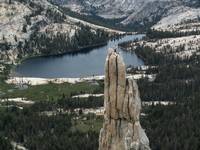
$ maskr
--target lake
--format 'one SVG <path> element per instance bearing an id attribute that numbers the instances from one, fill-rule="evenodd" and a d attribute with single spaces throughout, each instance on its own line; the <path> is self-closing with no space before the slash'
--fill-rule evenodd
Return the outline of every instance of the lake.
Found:
<path id="1" fill-rule="evenodd" d="M 139 58 L 137 56 L 134 52 L 128 52 L 121 50 L 123 49 L 118 48 L 118 44 L 126 41 L 130 41 L 135 39 L 139 39 L 143 37 L 145 35 L 141 34 L 137 34 L 139 35 L 127 35 L 119 39 L 115 40 L 111 40 L 104 46 L 96 48 L 87 48 L 89 49 L 82 51 L 84 52 L 78 52 L 71 54 L 65 54 L 61 56 L 55 56 L 41 57 L 31 58 L 24 61 L 19 65 L 15 68 L 13 75 L 19 77 L 30 77 L 51 78 L 55 78 L 78 77 L 84 77 L 96 75 L 103 75 L 104 73 L 104 65 L 106 57 L 108 52 L 108 48 L 117 48 L 117 51 L 122 55 L 126 65 L 140 66 L 144 64 L 142 60 Z"/>

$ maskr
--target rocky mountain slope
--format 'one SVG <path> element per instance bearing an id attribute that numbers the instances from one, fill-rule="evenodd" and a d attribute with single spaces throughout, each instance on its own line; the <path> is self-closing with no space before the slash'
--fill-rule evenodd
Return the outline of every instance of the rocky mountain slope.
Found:
<path id="1" fill-rule="evenodd" d="M 54 2 L 71 9 L 73 11 L 83 14 L 99 16 L 104 18 L 111 19 L 121 18 L 120 22 L 116 22 L 124 26 L 139 27 L 148 27 L 153 25 L 158 24 L 155 28 L 159 28 L 165 26 L 172 25 L 170 24 L 180 23 L 184 21 L 196 19 L 200 14 L 199 4 L 200 4 L 198 0 L 141 0 L 82 0 L 84 1 L 78 0 L 75 1 L 71 0 L 51 0 Z"/>
<path id="2" fill-rule="evenodd" d="M 177 6 L 179 7 L 175 7 L 169 11 L 168 12 L 157 24 L 153 26 L 153 29 L 159 30 L 170 31 L 181 31 L 179 32 L 193 31 L 200 30 L 200 8 L 194 8 L 186 6 Z"/>
<path id="3" fill-rule="evenodd" d="M 18 59 L 28 56 L 52 54 L 58 54 L 66 52 L 70 49 L 75 50 L 91 44 L 97 44 L 105 41 L 108 32 L 115 33 L 119 31 L 112 30 L 83 21 L 69 16 L 59 9 L 59 7 L 52 4 L 46 0 L 11 0 L 11 2 L 4 0 L 0 0 L 0 60 L 7 61 L 13 64 Z M 89 39 L 84 38 L 85 42 L 80 43 L 82 36 L 87 36 L 91 38 Z"/>

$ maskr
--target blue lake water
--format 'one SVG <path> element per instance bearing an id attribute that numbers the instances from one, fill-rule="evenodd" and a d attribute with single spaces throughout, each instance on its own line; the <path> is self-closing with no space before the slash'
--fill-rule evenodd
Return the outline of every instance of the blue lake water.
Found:
<path id="1" fill-rule="evenodd" d="M 96 48 L 84 50 L 84 52 L 77 52 L 73 54 L 65 54 L 61 56 L 38 57 L 25 60 L 19 65 L 15 68 L 14 72 L 14 76 L 33 77 L 53 78 L 76 77 L 83 77 L 95 75 L 103 75 L 104 73 L 104 65 L 106 57 L 108 52 L 108 48 L 117 48 L 117 51 L 122 55 L 126 65 L 140 66 L 144 64 L 142 60 L 138 58 L 136 54 L 134 53 L 124 51 L 119 48 L 118 49 L 118 44 L 126 41 L 130 41 L 135 39 L 139 39 L 143 37 L 145 35 L 140 34 L 138 35 L 129 35 L 125 36 L 120 39 L 114 41 L 110 41 L 104 46 Z"/>

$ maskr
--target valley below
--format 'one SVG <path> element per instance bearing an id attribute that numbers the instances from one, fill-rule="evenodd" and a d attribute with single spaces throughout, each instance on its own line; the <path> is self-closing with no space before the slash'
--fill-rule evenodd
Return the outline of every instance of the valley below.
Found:
<path id="1" fill-rule="evenodd" d="M 142 109 L 140 116 L 141 124 L 149 138 L 151 150 L 200 150 L 199 134 L 200 116 L 199 110 L 200 106 L 200 22 L 200 10 L 198 1 L 194 0 L 173 1 L 169 0 L 144 2 L 135 0 L 131 1 L 126 0 L 121 2 L 115 0 L 111 3 L 107 1 L 86 0 L 82 1 L 39 0 L 12 0 L 10 1 L 0 1 L 0 110 L 0 149 L 9 150 L 15 149 L 28 150 L 97 150 L 99 143 L 99 134 L 103 124 L 105 110 L 104 105 L 104 77 L 106 56 L 110 48 L 114 48 L 123 58 L 126 65 L 127 78 L 136 80 L 140 93 Z"/>

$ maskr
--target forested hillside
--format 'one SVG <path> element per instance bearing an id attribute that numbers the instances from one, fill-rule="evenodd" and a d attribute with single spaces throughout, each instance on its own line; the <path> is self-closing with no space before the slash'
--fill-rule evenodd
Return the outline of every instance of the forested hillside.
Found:
<path id="1" fill-rule="evenodd" d="M 148 74 L 156 74 L 155 80 L 151 81 L 144 78 L 139 80 L 138 82 L 142 100 L 147 101 L 153 101 L 160 102 L 160 105 L 153 105 L 144 109 L 143 124 L 146 128 L 147 135 L 150 139 L 151 147 L 154 150 L 171 150 L 175 149 L 188 150 L 188 149 L 197 150 L 200 148 L 200 144 L 199 140 L 200 131 L 198 126 L 200 117 L 199 113 L 200 95 L 200 69 L 199 60 L 200 62 L 199 49 L 199 31 L 193 32 L 186 32 L 185 35 L 179 31 L 178 33 L 166 32 L 150 31 L 145 39 L 122 44 L 121 46 L 128 50 L 133 51 L 145 61 L 145 64 L 149 66 L 145 73 Z M 141 70 L 133 69 L 128 72 L 131 73 L 136 73 Z M 165 105 L 161 104 L 165 101 Z"/>
<path id="2" fill-rule="evenodd" d="M 85 24 L 67 16 L 65 13 L 56 6 L 50 3 L 45 0 L 39 1 L 16 0 L 12 0 L 7 2 L 0 2 L 0 15 L 1 21 L 0 30 L 1 28 L 0 37 L 0 58 L 5 61 L 12 62 L 16 62 L 16 60 L 20 60 L 21 58 L 26 57 L 42 55 L 63 54 L 61 53 L 72 52 L 90 46 L 101 45 L 106 43 L 108 38 L 108 32 L 101 28 L 97 26 L 89 24 Z"/>

